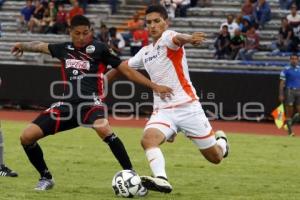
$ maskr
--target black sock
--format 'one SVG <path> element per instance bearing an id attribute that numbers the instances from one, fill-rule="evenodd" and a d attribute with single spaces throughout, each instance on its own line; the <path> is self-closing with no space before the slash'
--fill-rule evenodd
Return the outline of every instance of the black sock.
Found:
<path id="1" fill-rule="evenodd" d="M 288 130 L 289 135 L 292 134 L 292 121 L 293 120 L 290 119 L 286 120 L 286 123 Z"/>
<path id="2" fill-rule="evenodd" d="M 41 177 L 45 177 L 49 179 L 53 178 L 52 177 L 51 173 L 49 172 L 44 159 L 42 150 L 39 145 L 38 143 L 34 143 L 30 145 L 23 145 L 23 147 L 27 155 L 27 156 L 32 164 L 37 170 L 40 173 Z"/>
<path id="3" fill-rule="evenodd" d="M 121 140 L 113 133 L 111 135 L 106 137 L 104 140 L 109 146 L 114 155 L 119 162 L 123 169 L 132 169 L 132 165 L 126 150 Z"/>

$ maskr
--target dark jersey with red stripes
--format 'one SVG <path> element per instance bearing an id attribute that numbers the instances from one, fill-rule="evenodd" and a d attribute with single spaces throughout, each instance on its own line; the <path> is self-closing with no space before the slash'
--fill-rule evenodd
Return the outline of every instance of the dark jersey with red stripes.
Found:
<path id="1" fill-rule="evenodd" d="M 59 59 L 62 64 L 61 72 L 64 83 L 64 96 L 62 100 L 73 103 L 79 103 L 85 101 L 95 101 L 100 98 L 102 100 L 104 92 L 103 89 L 103 75 L 108 65 L 114 68 L 118 67 L 122 61 L 120 59 L 111 53 L 105 44 L 97 41 L 94 41 L 82 49 L 75 48 L 71 42 L 60 43 L 47 45 L 52 56 Z"/>

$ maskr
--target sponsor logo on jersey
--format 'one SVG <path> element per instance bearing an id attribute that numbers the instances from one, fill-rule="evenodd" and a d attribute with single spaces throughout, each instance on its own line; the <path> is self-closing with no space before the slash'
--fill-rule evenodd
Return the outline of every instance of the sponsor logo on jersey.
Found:
<path id="1" fill-rule="evenodd" d="M 89 54 L 94 53 L 95 49 L 95 46 L 94 45 L 90 45 L 86 47 L 86 53 Z"/>
<path id="2" fill-rule="evenodd" d="M 146 64 L 147 63 L 158 57 L 158 54 L 152 56 L 145 58 L 144 64 L 145 63 Z"/>
<path id="3" fill-rule="evenodd" d="M 85 61 L 73 59 L 67 59 L 66 62 L 66 68 L 74 68 L 80 70 L 90 70 L 90 65 L 89 61 Z"/>

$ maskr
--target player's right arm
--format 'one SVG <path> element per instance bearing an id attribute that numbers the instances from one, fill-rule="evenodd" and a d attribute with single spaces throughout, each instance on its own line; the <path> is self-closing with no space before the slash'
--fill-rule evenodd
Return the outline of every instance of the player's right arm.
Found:
<path id="1" fill-rule="evenodd" d="M 280 75 L 279 90 L 279 94 L 278 98 L 280 102 L 283 102 L 284 100 L 284 94 L 285 82 L 286 78 L 285 74 L 285 70 L 281 72 Z"/>
<path id="2" fill-rule="evenodd" d="M 18 56 L 22 56 L 22 55 L 24 51 L 33 52 L 37 52 L 46 54 L 50 54 L 50 52 L 48 46 L 49 44 L 44 42 L 38 41 L 33 41 L 31 42 L 23 42 L 17 43 L 12 47 L 11 52 L 13 55 Z"/>
<path id="3" fill-rule="evenodd" d="M 284 93 L 285 81 L 284 80 L 280 80 L 279 87 L 279 101 L 282 102 L 284 101 Z"/>

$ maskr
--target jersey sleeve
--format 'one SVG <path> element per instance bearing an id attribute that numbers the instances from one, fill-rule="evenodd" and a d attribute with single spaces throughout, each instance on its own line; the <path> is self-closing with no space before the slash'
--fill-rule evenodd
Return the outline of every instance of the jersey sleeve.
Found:
<path id="1" fill-rule="evenodd" d="M 173 50 L 177 50 L 182 46 L 177 46 L 179 45 L 175 44 L 174 39 L 175 36 L 179 34 L 179 33 L 174 31 L 169 30 L 165 31 L 162 35 L 162 39 L 168 48 L 172 49 Z"/>
<path id="2" fill-rule="evenodd" d="M 121 63 L 122 62 L 120 58 L 113 54 L 111 52 L 104 44 L 103 46 L 102 57 L 103 61 L 106 66 L 109 65 L 113 68 L 117 68 Z"/>
<path id="3" fill-rule="evenodd" d="M 143 60 L 143 56 L 144 48 L 140 49 L 138 53 L 136 53 L 134 57 L 131 57 L 128 61 L 128 65 L 132 68 L 143 68 L 144 66 Z"/>
<path id="4" fill-rule="evenodd" d="M 280 76 L 280 80 L 286 80 L 286 69 L 282 71 L 281 70 Z"/>
<path id="5" fill-rule="evenodd" d="M 54 44 L 50 44 L 49 43 L 48 48 L 51 54 L 51 56 L 59 59 L 63 59 L 64 51 L 64 49 L 66 45 L 65 43 L 58 43 Z"/>

